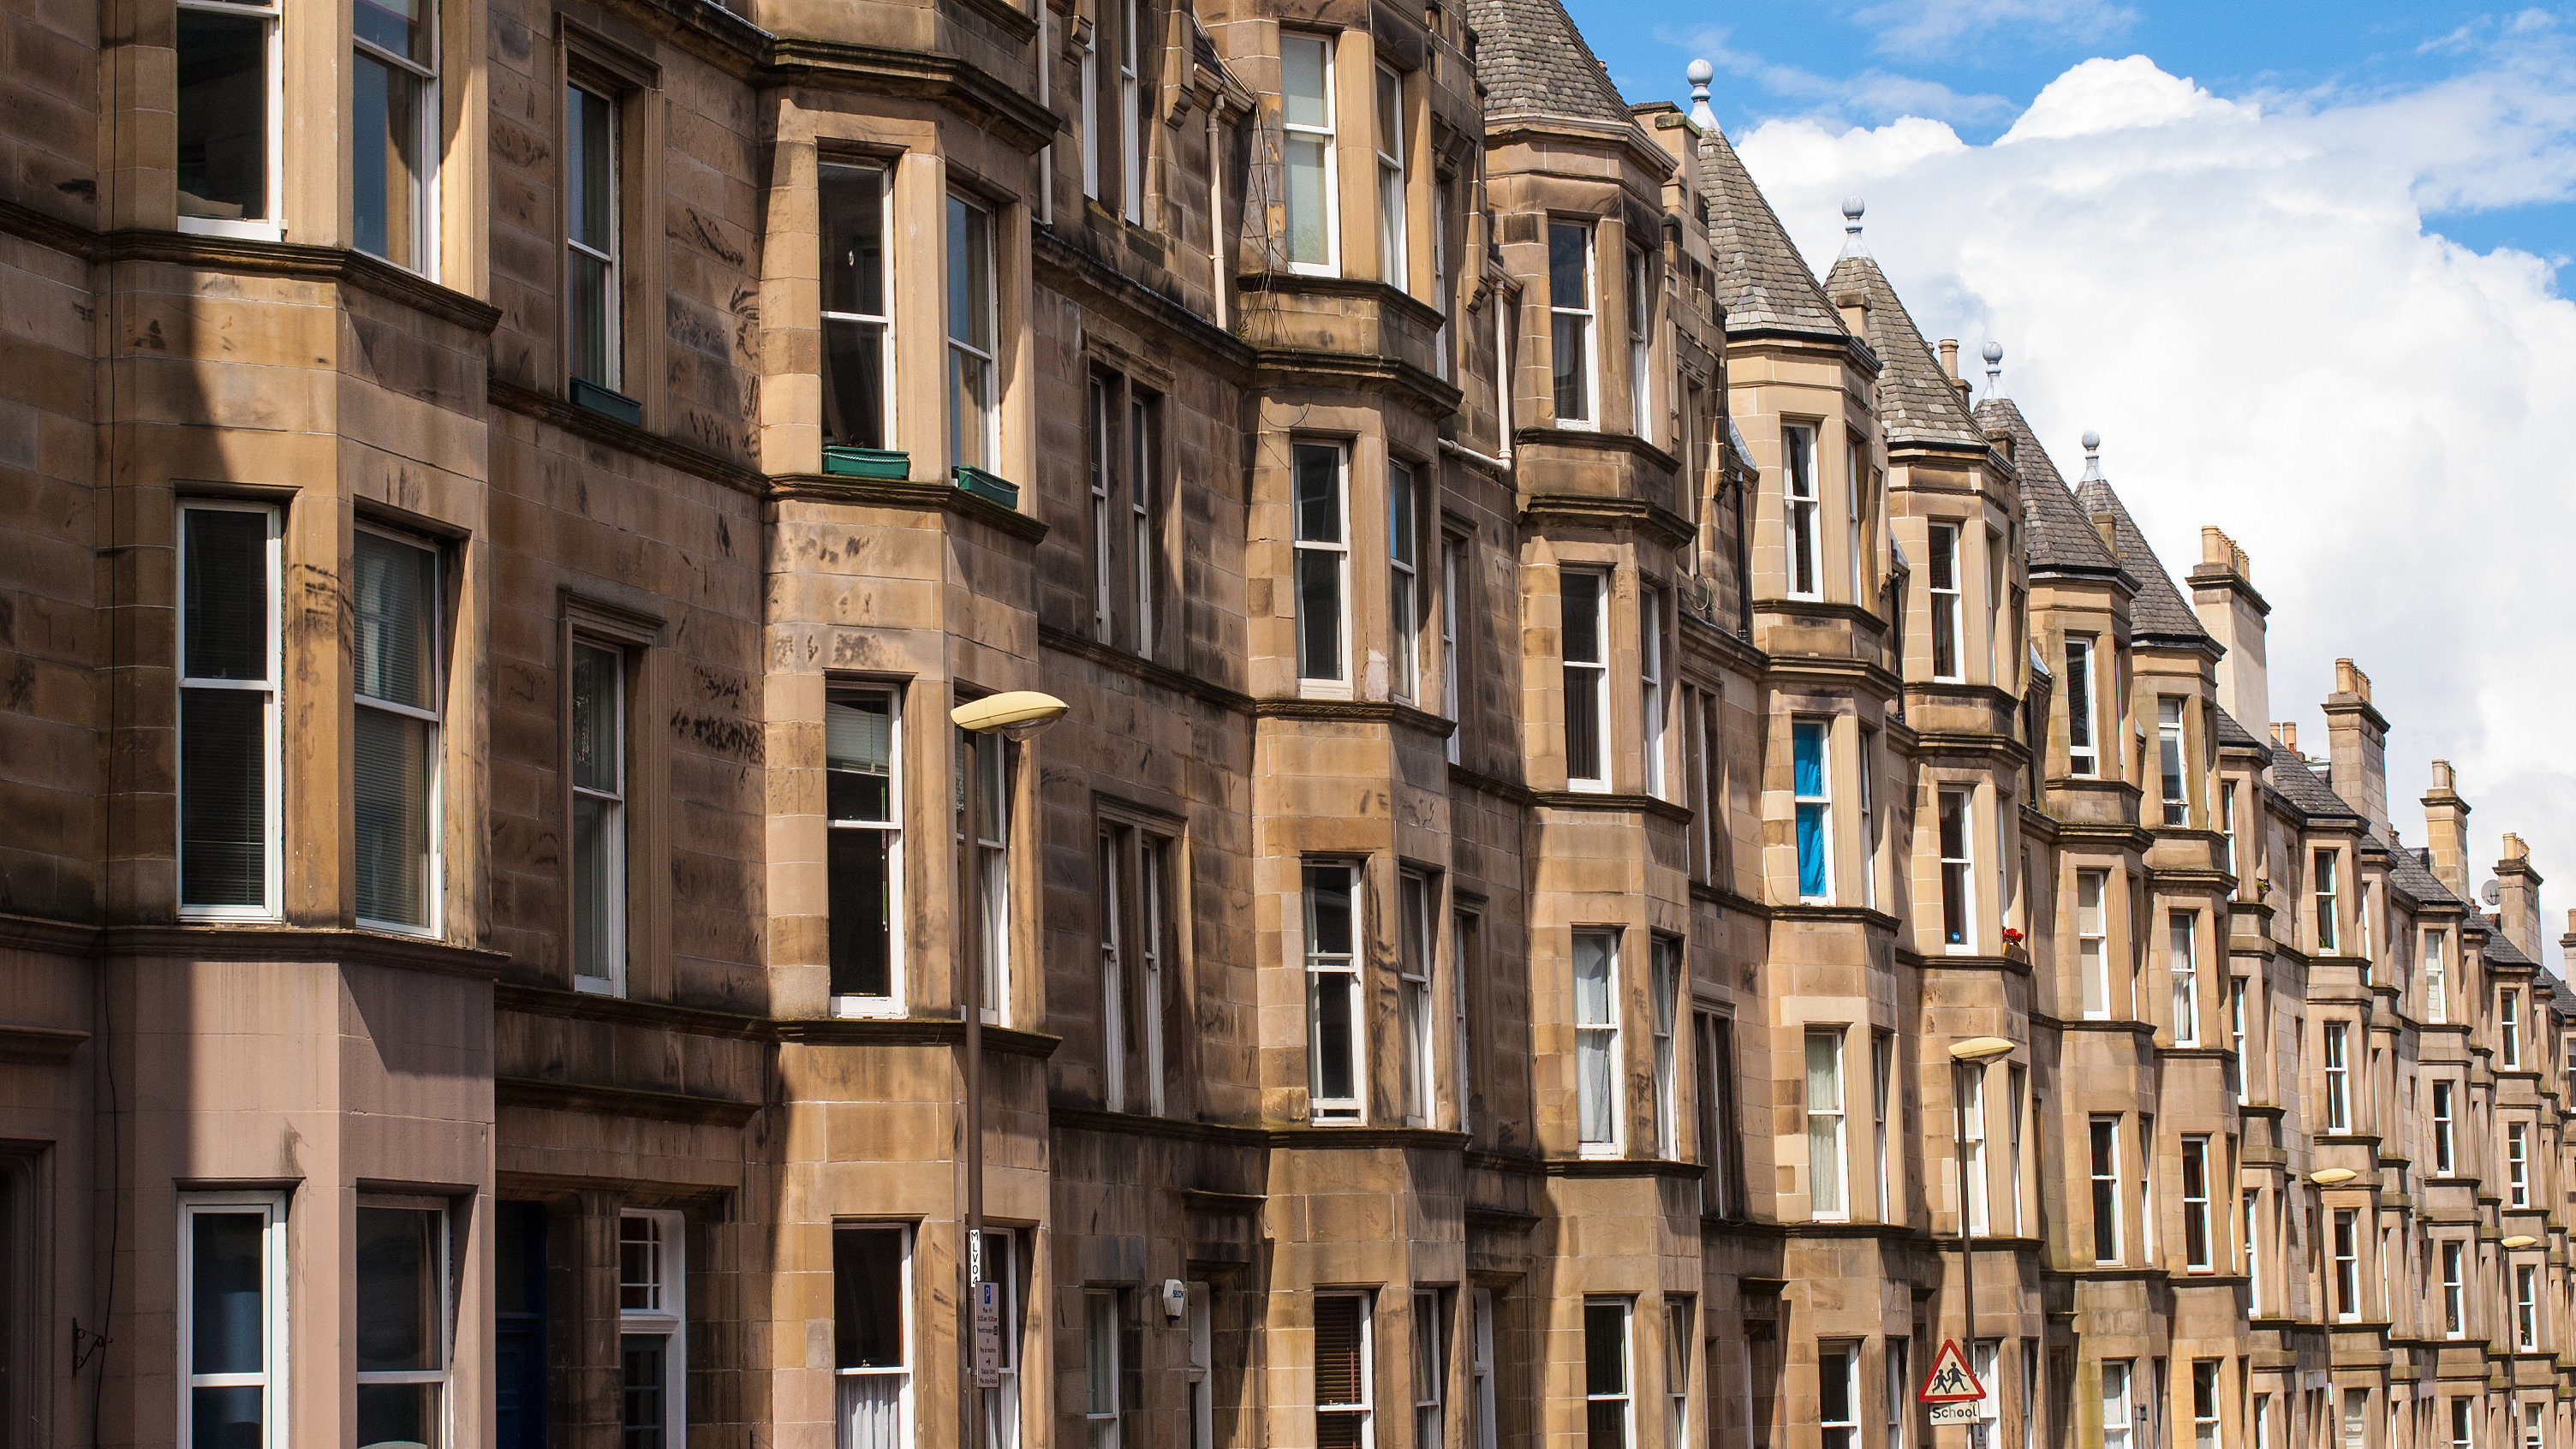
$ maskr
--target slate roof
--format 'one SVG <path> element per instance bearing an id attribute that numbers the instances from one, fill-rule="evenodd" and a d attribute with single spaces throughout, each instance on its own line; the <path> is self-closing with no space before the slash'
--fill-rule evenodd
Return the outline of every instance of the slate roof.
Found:
<path id="1" fill-rule="evenodd" d="M 1478 37 L 1476 76 L 1485 85 L 1487 115 L 1530 113 L 1633 126 L 1630 110 L 1559 0 L 1468 0 L 1467 18 Z"/>
<path id="2" fill-rule="evenodd" d="M 1981 428 L 2003 431 L 2014 440 L 2013 456 L 2021 476 L 2026 548 L 2032 568 L 2093 572 L 2120 572 L 2120 563 L 2102 541 L 2042 445 L 2010 397 L 1989 397 L 1976 405 L 1971 415 Z"/>
<path id="3" fill-rule="evenodd" d="M 1709 239 L 1729 332 L 1787 331 L 1841 342 L 1850 334 L 1721 130 L 1704 131 L 1700 151 L 1701 181 L 1714 203 Z"/>
<path id="4" fill-rule="evenodd" d="M 1987 445 L 1954 380 L 1946 373 L 1874 259 L 1865 255 L 1846 255 L 1836 262 L 1824 284 L 1828 299 L 1857 289 L 1866 299 L 1866 340 L 1882 361 L 1878 395 L 1880 416 L 1891 441 L 1946 444 L 1983 450 Z"/>
<path id="5" fill-rule="evenodd" d="M 2218 724 L 2218 742 L 2222 749 L 2251 749 L 2257 752 L 2266 763 L 2270 763 L 2275 753 L 2269 743 L 2251 734 L 2223 708 L 2217 712 Z"/>
<path id="6" fill-rule="evenodd" d="M 2484 957 L 2488 964 L 2525 967 L 2536 967 L 2539 963 L 2535 962 L 2510 940 L 2496 917 L 2484 917 L 2489 933 L 2484 949 Z"/>
<path id="7" fill-rule="evenodd" d="M 2363 819 L 2360 812 L 2338 796 L 2296 751 L 2283 749 L 2273 753 L 2272 772 L 2274 790 L 2308 820 L 2345 819 L 2358 823 Z"/>
<path id="8" fill-rule="evenodd" d="M 2131 612 L 2134 629 L 2141 636 L 2218 647 L 2201 626 L 2189 602 L 2179 591 L 2110 485 L 2100 478 L 2088 478 L 2077 485 L 2076 499 L 2087 515 L 2107 512 L 2113 516 L 2115 553 L 2138 586 Z"/>
<path id="9" fill-rule="evenodd" d="M 2457 899 L 2429 870 L 2413 850 L 2392 844 L 2384 835 L 2374 831 L 2371 838 L 2389 849 L 2392 857 L 2388 873 L 2388 882 L 2421 905 L 2436 903 L 2460 904 Z"/>

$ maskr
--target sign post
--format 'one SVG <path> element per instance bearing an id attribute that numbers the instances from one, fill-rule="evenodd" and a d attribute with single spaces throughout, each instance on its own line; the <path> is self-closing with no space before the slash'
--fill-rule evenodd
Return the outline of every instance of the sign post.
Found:
<path id="1" fill-rule="evenodd" d="M 1001 1357 L 1001 1321 L 1000 1284 L 988 1279 L 974 1283 L 974 1376 L 977 1389 L 998 1388 Z"/>
<path id="2" fill-rule="evenodd" d="M 1987 1392 L 1976 1377 L 1956 1341 L 1944 1339 L 1918 1392 L 1918 1400 L 1931 1408 L 1927 1420 L 1933 1424 L 1978 1422 L 1978 1409 Z"/>

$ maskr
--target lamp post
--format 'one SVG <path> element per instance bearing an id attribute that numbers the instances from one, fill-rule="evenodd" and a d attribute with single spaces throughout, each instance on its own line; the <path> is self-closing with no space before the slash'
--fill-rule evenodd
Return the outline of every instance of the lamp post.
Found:
<path id="1" fill-rule="evenodd" d="M 1957 1210 L 1962 1264 L 1963 1310 L 1965 1341 L 1962 1346 L 1971 1375 L 1975 1372 L 1976 1346 L 1972 1224 L 1969 1209 L 1969 1180 L 1966 1153 L 1966 1093 L 1963 1083 L 1968 1072 L 1982 1073 L 1987 1064 L 2014 1051 L 2014 1043 L 1998 1037 L 1979 1037 L 1955 1043 L 1949 1050 L 1953 1063 L 1954 1155 L 1957 1166 L 1958 1196 Z M 1990 1395 L 1993 1389 L 1980 1383 L 1981 1390 Z M 1971 1426 L 1971 1441 L 1976 1437 Z"/>
<path id="2" fill-rule="evenodd" d="M 967 1281 L 961 1335 L 961 1439 L 964 1449 L 979 1449 L 982 1435 L 978 1407 L 976 1318 L 984 1279 L 983 1206 L 984 1168 L 981 1052 L 984 964 L 987 953 L 982 837 L 984 831 L 981 740 L 968 764 L 968 810 L 964 954 L 961 969 L 967 1173 L 965 1218 Z M 1032 691 L 1014 691 L 973 700 L 952 709 L 952 722 L 968 735 L 996 734 L 1025 744 L 1065 715 L 1068 705 L 1052 696 Z"/>

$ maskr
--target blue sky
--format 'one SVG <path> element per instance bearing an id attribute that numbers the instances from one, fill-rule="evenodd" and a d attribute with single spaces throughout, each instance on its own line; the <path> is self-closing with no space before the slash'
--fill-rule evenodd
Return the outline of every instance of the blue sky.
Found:
<path id="1" fill-rule="evenodd" d="M 2087 58 L 2145 54 L 2163 70 L 2225 97 L 2296 108 L 2380 97 L 2431 87 L 2532 52 L 2534 35 L 2554 50 L 2562 32 L 2576 31 L 2576 12 L 2360 0 L 2332 6 L 2260 0 L 2214 3 L 2097 0 L 1850 0 L 1695 8 L 1569 0 L 1574 17 L 1630 99 L 1688 99 L 1681 68 L 1696 55 L 1719 65 L 1712 104 L 1730 135 L 1780 117 L 1869 126 L 1911 115 L 1944 121 L 1971 144 L 1992 141 L 2048 82 Z M 2541 256 L 2561 270 L 2576 250 L 2576 191 L 2561 187 L 2555 197 L 2481 206 L 2429 204 L 2426 214 L 2444 235 L 2481 252 L 2503 244 Z M 2531 24 L 2536 15 L 2561 22 L 2553 32 Z"/>

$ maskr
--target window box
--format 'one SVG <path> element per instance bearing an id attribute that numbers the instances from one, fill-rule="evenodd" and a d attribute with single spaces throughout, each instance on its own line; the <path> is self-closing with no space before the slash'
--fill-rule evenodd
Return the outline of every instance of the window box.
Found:
<path id="1" fill-rule="evenodd" d="M 900 481 L 909 478 L 909 453 L 902 451 L 850 446 L 827 446 L 823 450 L 822 472 L 829 475 Z"/>
<path id="2" fill-rule="evenodd" d="M 1019 486 L 973 465 L 959 464 L 952 468 L 956 486 L 967 493 L 1006 508 L 1016 510 L 1020 493 Z"/>
<path id="3" fill-rule="evenodd" d="M 576 405 L 612 418 L 632 426 L 641 426 L 641 405 L 639 401 L 583 378 L 576 377 L 570 380 L 570 400 Z"/>

